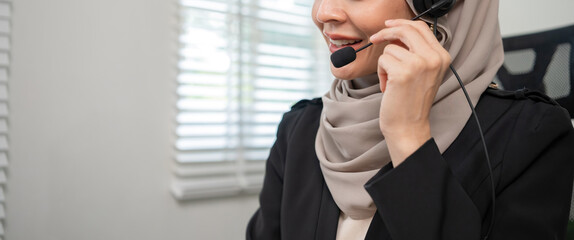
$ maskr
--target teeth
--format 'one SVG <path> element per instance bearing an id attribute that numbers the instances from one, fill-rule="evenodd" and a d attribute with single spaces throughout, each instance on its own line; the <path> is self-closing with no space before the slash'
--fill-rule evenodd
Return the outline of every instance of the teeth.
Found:
<path id="1" fill-rule="evenodd" d="M 357 43 L 361 41 L 362 40 L 336 40 L 330 39 L 330 42 L 339 47 L 345 45 Z"/>

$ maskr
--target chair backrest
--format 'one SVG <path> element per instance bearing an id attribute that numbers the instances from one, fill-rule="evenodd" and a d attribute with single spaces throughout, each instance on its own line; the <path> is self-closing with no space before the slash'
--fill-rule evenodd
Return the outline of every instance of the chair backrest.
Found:
<path id="1" fill-rule="evenodd" d="M 498 72 L 496 81 L 503 89 L 512 90 L 516 90 L 524 88 L 534 89 L 543 92 L 557 101 L 562 107 L 566 108 L 569 112 L 574 124 L 574 25 L 570 26 L 543 32 L 505 38 L 503 40 L 505 55 L 505 60 L 503 65 Z M 570 221 L 574 223 L 574 196 L 571 203 Z"/>
<path id="2" fill-rule="evenodd" d="M 497 73 L 498 80 L 503 89 L 514 90 L 525 88 L 537 90 L 545 93 L 554 99 L 562 106 L 568 110 L 572 118 L 574 117 L 574 25 L 570 26 L 543 32 L 505 38 L 503 40 L 505 55 L 505 60 L 504 64 Z"/>

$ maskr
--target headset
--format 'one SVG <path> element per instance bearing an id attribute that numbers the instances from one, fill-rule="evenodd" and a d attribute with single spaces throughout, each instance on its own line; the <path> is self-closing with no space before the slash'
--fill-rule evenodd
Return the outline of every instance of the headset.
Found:
<path id="1" fill-rule="evenodd" d="M 426 14 L 422 14 L 434 18 L 439 18 L 447 14 L 452 8 L 455 5 L 456 1 L 454 0 L 445 0 L 441 1 L 429 0 L 413 0 L 413 5 L 417 12 L 420 13 L 424 13 Z M 431 11 L 426 12 L 428 11 L 427 10 L 431 9 Z"/>
<path id="2" fill-rule="evenodd" d="M 410 20 L 417 20 L 423 16 L 427 16 L 434 19 L 433 30 L 435 37 L 439 37 L 437 32 L 438 20 L 441 17 L 445 15 L 454 7 L 456 0 L 413 0 L 413 5 L 418 14 L 418 15 Z M 457 79 L 463 91 L 467 101 L 471 109 L 474 118 L 476 122 L 481 139 L 489 172 L 491 187 L 491 215 L 490 224 L 483 240 L 487 240 L 494 225 L 495 207 L 496 200 L 495 193 L 495 188 L 492 168 L 490 159 L 483 132 L 479 120 L 467 91 L 460 77 L 454 67 L 450 64 L 450 68 Z M 356 59 L 356 54 L 366 48 L 370 47 L 373 43 L 369 43 L 356 50 L 351 47 L 346 47 L 334 52 L 331 56 L 331 61 L 334 67 L 339 68 L 344 66 L 352 62 Z"/>

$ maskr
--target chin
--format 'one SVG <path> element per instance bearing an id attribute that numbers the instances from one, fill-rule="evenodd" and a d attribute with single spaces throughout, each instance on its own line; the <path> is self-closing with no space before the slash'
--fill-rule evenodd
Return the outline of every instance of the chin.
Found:
<path id="1" fill-rule="evenodd" d="M 344 80 L 350 80 L 358 78 L 364 76 L 372 74 L 373 71 L 366 71 L 366 69 L 357 69 L 356 66 L 359 65 L 355 62 L 353 62 L 341 68 L 335 68 L 332 64 L 331 67 L 331 72 L 336 78 Z"/>

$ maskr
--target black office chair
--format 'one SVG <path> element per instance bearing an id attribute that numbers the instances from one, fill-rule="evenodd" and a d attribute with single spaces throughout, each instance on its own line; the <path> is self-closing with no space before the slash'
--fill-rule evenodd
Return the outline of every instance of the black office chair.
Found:
<path id="1" fill-rule="evenodd" d="M 503 41 L 505 52 L 505 60 L 504 64 L 497 73 L 498 81 L 502 88 L 509 90 L 515 90 L 525 88 L 537 90 L 545 93 L 556 100 L 558 103 L 569 111 L 572 118 L 574 117 L 574 25 L 565 27 L 548 31 L 512 37 L 504 38 Z"/>
<path id="2" fill-rule="evenodd" d="M 563 107 L 569 111 L 571 118 L 574 118 L 574 25 L 565 27 L 548 31 L 512 37 L 504 38 L 503 41 L 505 53 L 505 60 L 503 65 L 498 72 L 496 81 L 501 88 L 509 90 L 516 90 L 524 88 L 534 89 L 545 93 L 557 101 Z M 567 239 L 574 239 L 574 197 L 571 204 L 570 220 Z"/>

